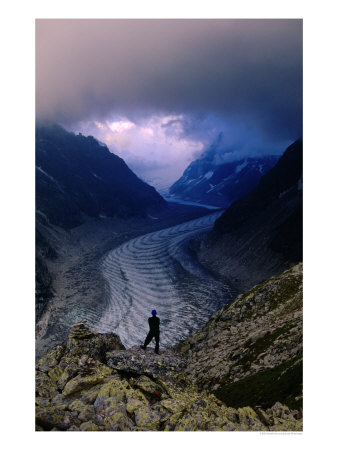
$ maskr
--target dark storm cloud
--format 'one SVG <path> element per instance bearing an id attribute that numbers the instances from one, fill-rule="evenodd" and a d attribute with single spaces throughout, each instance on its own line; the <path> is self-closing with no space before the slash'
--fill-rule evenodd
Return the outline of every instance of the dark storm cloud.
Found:
<path id="1" fill-rule="evenodd" d="M 220 20 L 38 20 L 36 27 L 36 97 L 37 117 L 56 120 L 64 123 L 77 121 L 87 118 L 104 118 L 110 114 L 124 114 L 130 119 L 136 121 L 147 114 L 185 114 L 197 119 L 209 114 L 222 117 L 229 122 L 259 129 L 263 139 L 295 139 L 301 135 L 302 121 L 302 20 Z"/>

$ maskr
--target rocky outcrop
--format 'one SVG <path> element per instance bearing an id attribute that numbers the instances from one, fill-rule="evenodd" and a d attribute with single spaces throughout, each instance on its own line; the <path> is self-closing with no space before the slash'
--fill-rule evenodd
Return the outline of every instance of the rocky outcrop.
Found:
<path id="1" fill-rule="evenodd" d="M 277 401 L 281 401 L 291 407 L 299 409 L 302 405 L 302 263 L 238 296 L 235 301 L 215 313 L 205 326 L 175 348 L 187 357 L 186 375 L 188 379 L 202 388 L 213 391 L 218 398 L 235 407 L 250 405 L 254 406 L 269 407 Z"/>
<path id="2" fill-rule="evenodd" d="M 124 371 L 139 376 L 139 375 L 156 376 L 164 376 L 170 373 L 180 373 L 186 364 L 186 358 L 182 355 L 171 349 L 162 350 L 160 356 L 150 351 L 140 352 L 140 347 L 136 346 L 123 352 L 117 350 L 106 353 L 107 362 L 108 366 L 122 372 Z"/>
<path id="3" fill-rule="evenodd" d="M 297 431 L 302 429 L 302 420 L 297 411 L 277 403 L 266 411 L 260 408 L 245 407 L 236 409 L 228 406 L 213 395 L 205 391 L 200 392 L 195 384 L 190 381 L 183 369 L 186 365 L 186 356 L 171 350 L 165 350 L 156 355 L 150 350 L 144 351 L 139 348 L 124 349 L 118 336 L 113 334 L 104 335 L 91 332 L 84 322 L 74 325 L 66 344 L 59 345 L 45 353 L 36 366 L 36 431 L 180 431 L 285 430 Z"/>

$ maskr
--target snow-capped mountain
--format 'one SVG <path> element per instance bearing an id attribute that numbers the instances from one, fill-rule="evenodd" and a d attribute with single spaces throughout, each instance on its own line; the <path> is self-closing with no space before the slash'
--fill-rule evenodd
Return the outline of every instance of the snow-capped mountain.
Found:
<path id="1" fill-rule="evenodd" d="M 274 166 L 278 160 L 278 156 L 265 156 L 253 158 L 244 158 L 234 161 L 218 164 L 208 156 L 193 161 L 184 172 L 182 177 L 171 186 L 169 190 L 169 195 L 174 198 L 208 204 L 217 206 L 228 207 L 232 202 L 245 195 L 258 184 L 260 178 Z"/>

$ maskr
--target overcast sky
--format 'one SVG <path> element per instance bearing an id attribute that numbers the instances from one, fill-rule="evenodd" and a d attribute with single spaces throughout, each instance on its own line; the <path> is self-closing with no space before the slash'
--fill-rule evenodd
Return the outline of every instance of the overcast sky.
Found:
<path id="1" fill-rule="evenodd" d="M 36 117 L 55 121 L 74 131 L 93 135 L 108 145 L 111 151 L 120 155 L 138 175 L 157 186 L 169 184 L 177 179 L 189 163 L 207 149 L 222 132 L 222 155 L 225 149 L 234 157 L 282 152 L 287 145 L 302 135 L 302 21 L 293 19 L 283 20 L 204 20 L 53 20 L 36 21 Z"/>

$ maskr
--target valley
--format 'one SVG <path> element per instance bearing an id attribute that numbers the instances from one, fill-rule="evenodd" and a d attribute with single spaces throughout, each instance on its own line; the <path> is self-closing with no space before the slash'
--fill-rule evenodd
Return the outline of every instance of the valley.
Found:
<path id="1" fill-rule="evenodd" d="M 221 212 L 217 212 L 178 225 L 140 236 L 125 243 L 108 253 L 101 263 L 102 272 L 108 288 L 105 300 L 106 305 L 99 323 L 95 323 L 95 316 L 91 324 L 96 331 L 106 333 L 113 332 L 118 334 L 126 347 L 141 344 L 148 332 L 148 318 L 152 309 L 156 309 L 161 320 L 161 347 L 169 347 L 185 338 L 204 324 L 214 312 L 234 298 L 234 291 L 226 284 L 216 280 L 207 269 L 200 265 L 189 245 L 190 239 L 210 230 Z"/>
<path id="2" fill-rule="evenodd" d="M 57 171 L 45 154 L 44 141 L 40 139 L 38 171 L 40 196 L 36 222 L 37 301 L 36 306 L 36 430 L 271 430 L 302 430 L 302 263 L 298 264 L 302 259 L 302 143 L 298 141 L 288 147 L 275 166 L 261 177 L 256 187 L 226 208 L 187 199 L 163 198 L 150 186 L 140 180 L 118 159 L 92 139 L 68 134 L 58 128 L 49 137 L 57 144 Z M 148 317 L 155 308 L 161 321 L 160 352 L 154 356 L 152 343 L 146 351 L 140 348 L 148 332 Z M 92 173 L 87 163 L 97 151 L 101 159 Z M 115 179 L 105 170 L 107 164 L 115 174 Z M 64 214 L 68 203 L 70 214 Z M 62 165 L 69 174 L 64 176 Z"/>
<path id="3" fill-rule="evenodd" d="M 126 330 L 123 338 L 125 343 L 144 338 L 145 329 L 149 312 L 153 307 L 152 303 L 157 298 L 157 308 L 161 314 L 161 307 L 159 302 L 163 302 L 163 313 L 168 316 L 169 300 L 176 299 L 176 304 L 182 302 L 173 316 L 177 318 L 177 313 L 183 314 L 178 337 L 186 337 L 189 332 L 198 328 L 231 296 L 229 288 L 218 282 L 194 260 L 186 244 L 190 238 L 210 229 L 220 212 L 210 214 L 210 210 L 199 207 L 169 203 L 167 208 L 145 218 L 131 218 L 127 219 L 111 218 L 100 219 L 88 218 L 84 224 L 67 231 L 57 226 L 39 224 L 39 230 L 57 254 L 56 258 L 45 260 L 52 278 L 53 295 L 36 324 L 36 349 L 37 357 L 67 336 L 70 328 L 76 321 L 87 320 L 90 325 L 102 332 L 115 330 L 117 326 Z M 125 288 L 123 274 L 113 275 L 114 260 L 116 253 L 125 258 L 124 263 L 127 267 L 129 280 Z M 175 329 L 168 324 L 173 323 L 169 317 L 163 324 L 167 332 L 163 336 L 163 341 L 172 344 L 178 342 L 177 338 L 172 342 Z M 142 325 L 135 335 L 135 313 L 140 314 L 140 308 L 144 313 L 139 319 Z M 143 295 L 132 304 L 135 309 L 130 309 L 129 297 L 131 292 Z M 192 319 L 193 311 L 200 307 L 202 301 L 207 310 L 200 310 L 197 321 Z M 126 323 L 117 319 L 126 309 L 130 313 L 125 317 Z M 137 268 L 136 272 L 130 257 L 131 251 Z M 142 260 L 142 255 L 149 261 L 147 267 Z M 209 305 L 204 302 L 214 294 Z M 199 300 L 195 300 L 195 292 L 199 292 Z M 151 252 L 154 247 L 153 238 L 158 249 Z M 148 297 L 143 293 L 149 288 Z M 116 296 L 122 294 L 122 299 L 118 300 Z M 167 263 L 160 266 L 159 261 Z M 204 299 L 206 291 L 209 296 Z M 117 310 L 118 305 L 122 311 Z M 186 322 L 191 322 L 190 327 Z"/>
<path id="4" fill-rule="evenodd" d="M 259 432 L 298 433 L 303 430 L 303 45 L 303 18 L 204 18 L 202 14 L 193 20 L 185 18 L 134 18 L 72 19 L 62 14 L 60 18 L 35 19 L 35 73 L 35 186 L 35 409 L 35 431 L 254 431 Z M 16 157 L 4 168 L 11 175 L 4 191 L 10 226 L 16 232 L 13 241 L 6 232 L 4 236 L 12 250 L 5 264 L 14 270 L 15 278 L 8 283 L 16 298 L 10 302 L 17 310 L 7 317 L 33 322 L 22 309 L 29 286 L 17 275 L 27 268 L 21 263 L 21 229 L 30 229 L 30 204 L 24 197 L 33 181 L 20 176 L 30 174 L 32 167 L 21 160 L 31 149 L 32 130 L 11 119 L 19 131 L 7 134 L 11 140 L 4 151 Z M 31 378 L 24 375 L 29 354 L 24 351 L 26 359 L 18 358 L 19 368 L 8 373 L 16 388 L 27 378 L 26 394 L 32 391 Z M 9 437 L 26 436 L 32 420 L 17 420 L 17 411 L 5 411 L 13 426 Z M 313 156 L 319 160 L 327 147 L 315 139 Z M 22 283 L 25 293 L 20 299 L 15 291 Z M 9 78 L 24 77 L 26 71 L 18 70 Z M 22 351 L 23 332 L 19 325 L 19 347 Z M 313 206 L 323 197 L 310 196 Z M 19 211 L 18 219 L 12 219 L 12 211 Z M 10 397 L 5 405 L 15 405 Z M 315 195 L 322 183 L 316 182 Z M 318 374 L 323 366 L 316 362 Z"/>

